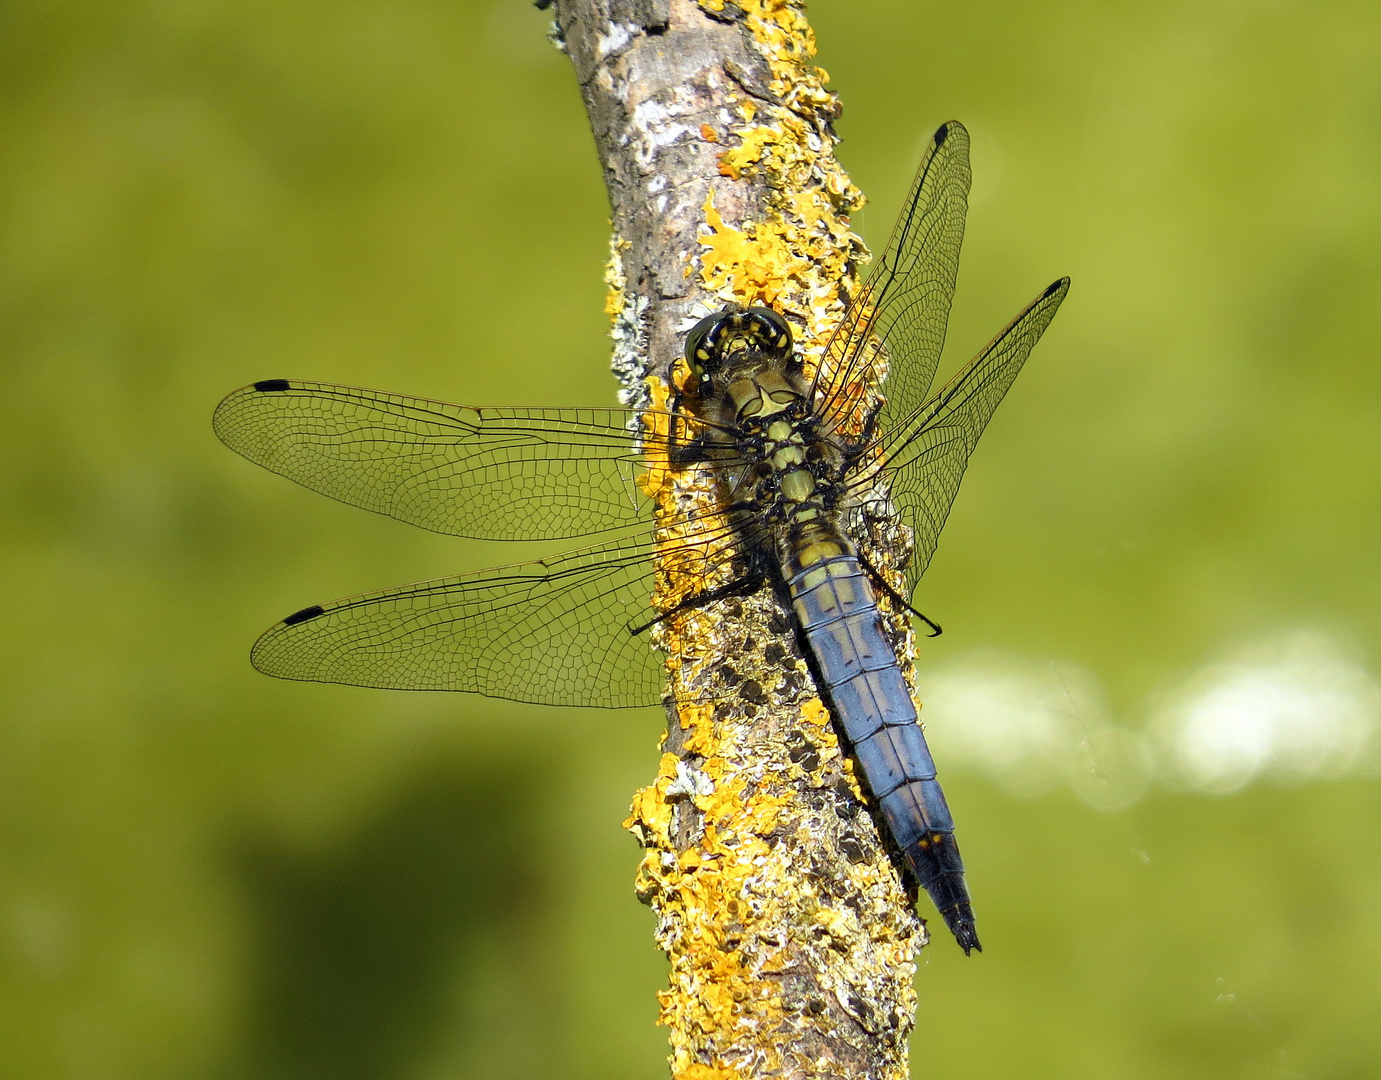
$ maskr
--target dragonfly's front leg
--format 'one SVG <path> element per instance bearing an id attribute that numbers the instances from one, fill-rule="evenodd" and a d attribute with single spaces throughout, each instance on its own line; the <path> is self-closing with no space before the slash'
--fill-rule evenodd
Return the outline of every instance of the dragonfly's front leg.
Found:
<path id="1" fill-rule="evenodd" d="M 629 633 L 634 636 L 642 633 L 682 612 L 698 608 L 719 600 L 752 595 L 763 587 L 767 580 L 763 572 L 756 571 L 723 585 L 694 594 L 685 598 L 653 619 L 643 624 L 629 627 Z"/>
<path id="2" fill-rule="evenodd" d="M 677 391 L 670 402 L 670 418 L 668 430 L 668 458 L 671 465 L 678 470 L 710 460 L 709 448 L 712 431 L 706 427 L 700 434 L 688 436 L 686 429 L 691 414 L 687 410 L 695 410 L 686 392 Z"/>
<path id="3" fill-rule="evenodd" d="M 870 408 L 865 418 L 859 437 L 849 439 L 843 449 L 843 466 L 840 470 L 841 474 L 846 474 L 872 445 L 876 430 L 877 422 L 882 406 L 881 401 Z"/>

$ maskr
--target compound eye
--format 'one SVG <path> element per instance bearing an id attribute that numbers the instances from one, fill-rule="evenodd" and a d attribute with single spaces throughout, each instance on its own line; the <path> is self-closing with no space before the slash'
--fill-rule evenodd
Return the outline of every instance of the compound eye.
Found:
<path id="1" fill-rule="evenodd" d="M 686 336 L 684 354 L 687 362 L 698 371 L 704 368 L 713 358 L 714 343 L 711 334 L 717 331 L 729 313 L 722 311 L 706 317 L 695 324 Z"/>
<path id="2" fill-rule="evenodd" d="M 747 314 L 754 318 L 764 342 L 769 343 L 771 347 L 784 353 L 788 352 L 792 347 L 793 339 L 791 328 L 785 318 L 774 310 L 763 307 L 754 306 L 747 309 Z"/>

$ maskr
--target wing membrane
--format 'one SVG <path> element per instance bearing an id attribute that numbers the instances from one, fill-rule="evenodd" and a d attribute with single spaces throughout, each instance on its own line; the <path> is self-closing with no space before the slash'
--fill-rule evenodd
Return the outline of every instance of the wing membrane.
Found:
<path id="1" fill-rule="evenodd" d="M 481 409 L 345 386 L 269 379 L 232 393 L 217 408 L 212 423 L 223 442 L 250 460 L 329 497 L 438 532 L 482 539 L 553 539 L 589 535 L 642 522 L 649 505 L 631 482 L 641 466 L 633 444 L 636 413 L 618 409 Z"/>
<path id="2" fill-rule="evenodd" d="M 268 630 L 252 648 L 254 666 L 276 677 L 397 689 L 462 691 L 543 704 L 626 707 L 656 703 L 662 695 L 662 663 L 645 636 L 631 631 L 654 620 L 651 599 L 655 574 L 685 574 L 666 594 L 686 596 L 704 588 L 705 572 L 754 542 L 741 524 L 710 529 L 674 552 L 658 549 L 647 532 L 549 558 L 391 589 L 304 609 Z M 640 426 L 641 413 L 617 409 L 482 409 L 329 384 L 270 380 L 234 392 L 216 408 L 217 435 L 243 456 L 322 494 L 435 531 L 483 539 L 557 539 L 645 525 L 650 505 L 632 482 L 644 465 L 633 439 L 666 452 L 674 424 Z M 889 364 L 878 444 L 856 466 L 849 487 L 864 499 L 887 470 L 893 501 L 916 537 L 909 575 L 913 587 L 928 565 L 972 450 L 993 412 L 1061 303 L 1069 280 L 1055 282 L 950 383 L 924 404 L 943 345 L 963 231 L 969 180 L 967 132 L 955 122 L 937 131 L 883 257 L 826 346 L 814 400 L 821 411 L 838 413 L 854 400 L 868 364 Z M 700 462 L 700 469 L 738 468 L 728 460 Z"/>
<path id="3" fill-rule="evenodd" d="M 1012 321 L 970 364 L 885 440 L 878 461 L 889 466 L 891 498 L 914 533 L 914 550 L 907 571 L 912 591 L 929 564 L 971 454 L 979 438 L 1033 348 L 1050 323 L 1068 291 L 1069 278 L 1058 279 Z M 873 470 L 866 469 L 856 482 L 861 489 L 871 483 Z"/>
<path id="4" fill-rule="evenodd" d="M 824 380 L 816 399 L 825 413 L 836 414 L 855 398 L 866 368 L 883 359 L 890 368 L 884 387 L 887 400 L 879 417 L 883 431 L 914 412 L 923 402 L 932 382 L 943 347 L 963 238 L 970 178 L 968 131 L 958 122 L 949 122 L 938 129 L 917 172 L 903 210 L 886 249 L 825 349 Z"/>
<path id="5" fill-rule="evenodd" d="M 653 565 L 651 540 L 624 541 L 543 559 L 344 599 L 297 613 L 267 631 L 252 648 L 252 664 L 263 673 L 283 678 L 395 689 L 463 691 L 541 704 L 627 707 L 657 703 L 662 695 L 663 666 L 645 634 L 634 635 L 629 628 L 649 623 Z"/>

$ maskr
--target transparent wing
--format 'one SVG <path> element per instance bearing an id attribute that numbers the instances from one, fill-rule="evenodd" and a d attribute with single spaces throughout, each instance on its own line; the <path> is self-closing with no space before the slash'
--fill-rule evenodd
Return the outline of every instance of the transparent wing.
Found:
<path id="1" fill-rule="evenodd" d="M 214 430 L 227 445 L 255 463 L 335 499 L 441 533 L 484 539 L 553 539 L 588 535 L 642 522 L 650 506 L 632 482 L 641 465 L 633 445 L 637 413 L 618 409 L 481 409 L 338 385 L 269 379 L 234 392 L 220 403 L 213 417 Z"/>
<path id="2" fill-rule="evenodd" d="M 1070 286 L 1068 277 L 1053 283 L 1009 324 L 980 354 L 896 431 L 884 436 L 875 456 L 850 485 L 864 491 L 872 484 L 876 467 L 886 467 L 890 473 L 891 499 L 914 534 L 914 550 L 908 568 L 908 581 L 912 591 L 933 557 L 940 533 L 956 495 L 970 455 L 987 424 L 1033 348 L 1054 317 Z"/>
<path id="3" fill-rule="evenodd" d="M 920 166 L 886 249 L 825 348 L 815 400 L 826 416 L 848 411 L 869 369 L 880 361 L 889 365 L 884 390 L 887 399 L 879 416 L 882 431 L 911 414 L 922 404 L 933 380 L 944 342 L 963 238 L 970 178 L 968 132 L 956 121 L 938 128 Z"/>
<path id="4" fill-rule="evenodd" d="M 632 633 L 654 620 L 650 599 L 654 577 L 652 541 L 642 538 L 606 544 L 545 559 L 400 587 L 303 609 L 269 629 L 252 648 L 251 661 L 263 673 L 282 678 L 394 689 L 462 691 L 518 701 L 557 705 L 628 707 L 658 703 L 662 696 L 663 666 L 646 633 Z M 658 573 L 704 573 L 691 557 L 664 562 Z"/>

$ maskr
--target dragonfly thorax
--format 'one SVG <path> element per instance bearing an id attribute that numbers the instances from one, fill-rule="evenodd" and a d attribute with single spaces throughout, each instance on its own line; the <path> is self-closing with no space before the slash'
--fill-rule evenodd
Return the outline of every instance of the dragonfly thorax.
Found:
<path id="1" fill-rule="evenodd" d="M 809 391 L 798 372 L 787 370 L 779 363 L 752 365 L 751 373 L 738 372 L 709 411 L 719 411 L 719 420 L 737 433 L 737 453 L 746 467 L 745 483 L 739 494 L 744 502 L 753 506 L 762 522 L 788 527 L 802 521 L 821 519 L 833 511 L 842 467 L 840 455 L 811 404 Z"/>

